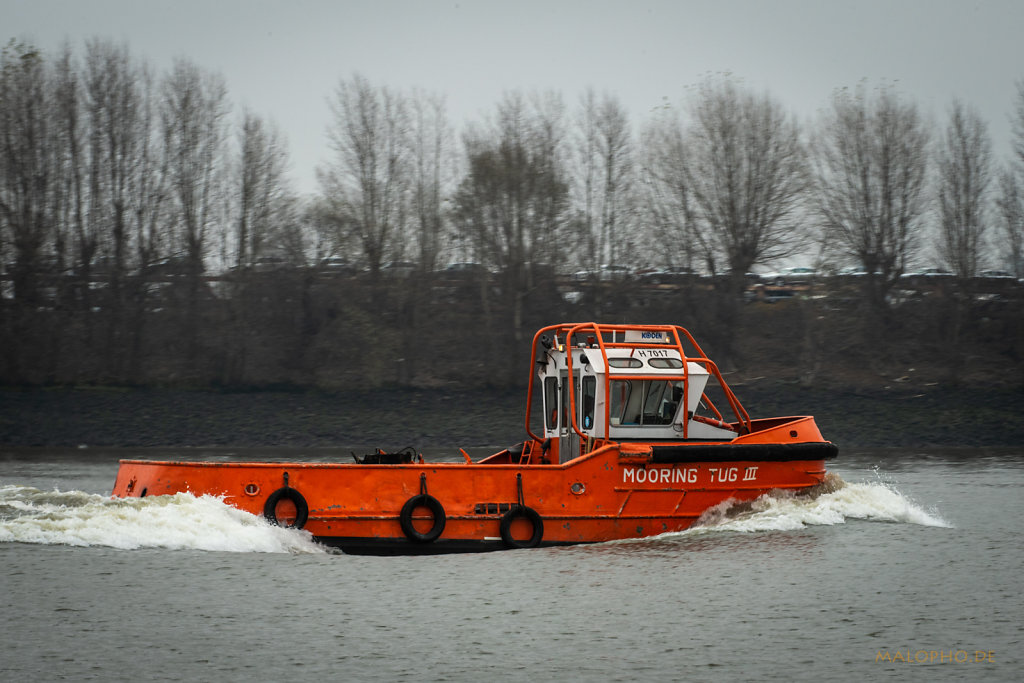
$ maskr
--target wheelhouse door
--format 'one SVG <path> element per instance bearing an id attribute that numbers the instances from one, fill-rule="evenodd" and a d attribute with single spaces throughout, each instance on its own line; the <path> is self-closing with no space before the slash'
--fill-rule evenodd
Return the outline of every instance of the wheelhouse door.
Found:
<path id="1" fill-rule="evenodd" d="M 561 372 L 560 377 L 561 390 L 560 395 L 559 428 L 559 462 L 565 462 L 576 457 L 580 454 L 580 441 L 579 436 L 573 428 L 570 416 L 571 405 L 569 391 L 578 392 L 579 380 L 579 373 L 574 371 L 572 387 L 568 382 L 568 372 Z M 579 393 L 575 394 L 576 409 L 578 413 L 581 407 Z M 579 414 L 576 420 L 580 420 Z"/>

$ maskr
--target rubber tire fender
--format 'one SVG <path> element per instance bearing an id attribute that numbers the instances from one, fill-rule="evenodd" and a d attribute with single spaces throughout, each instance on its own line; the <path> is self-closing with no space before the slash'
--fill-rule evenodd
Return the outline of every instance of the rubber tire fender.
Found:
<path id="1" fill-rule="evenodd" d="M 439 500 L 428 494 L 423 493 L 412 497 L 406 501 L 401 510 L 399 517 L 401 528 L 406 537 L 415 542 L 422 543 L 430 543 L 439 538 L 445 528 L 446 518 L 444 509 Z M 418 507 L 425 507 L 431 510 L 434 520 L 433 525 L 427 533 L 420 533 L 413 525 L 412 520 L 413 512 Z"/>
<path id="2" fill-rule="evenodd" d="M 500 532 L 503 542 L 510 548 L 531 548 L 539 545 L 543 536 L 543 521 L 539 513 L 526 505 L 516 505 L 502 516 L 500 524 Z M 519 541 L 511 536 L 511 524 L 518 517 L 522 517 L 530 521 L 533 526 L 533 533 L 529 540 Z"/>
<path id="3" fill-rule="evenodd" d="M 263 516 L 271 523 L 280 527 L 302 529 L 308 520 L 309 509 L 307 502 L 299 491 L 286 485 L 270 494 L 264 506 Z M 283 499 L 289 500 L 296 506 L 296 517 L 294 523 L 289 525 L 281 523 L 276 516 L 276 505 Z"/>

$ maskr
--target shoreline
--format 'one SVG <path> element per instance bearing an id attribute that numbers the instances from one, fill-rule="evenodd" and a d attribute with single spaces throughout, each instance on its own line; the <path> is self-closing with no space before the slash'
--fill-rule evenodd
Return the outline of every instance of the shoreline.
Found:
<path id="1" fill-rule="evenodd" d="M 433 390 L 390 388 L 359 392 L 285 391 L 216 392 L 176 389 L 63 388 L 0 388 L 0 446 L 18 448 L 77 448 L 81 447 L 170 448 L 211 447 L 264 448 L 332 448 L 360 444 L 392 451 L 411 445 L 416 448 L 508 446 L 524 439 L 525 390 Z M 943 388 L 888 390 L 798 388 L 788 384 L 736 386 L 737 395 L 752 417 L 813 415 L 824 437 L 842 448 L 914 447 L 1024 447 L 1024 391 L 1007 389 Z"/>

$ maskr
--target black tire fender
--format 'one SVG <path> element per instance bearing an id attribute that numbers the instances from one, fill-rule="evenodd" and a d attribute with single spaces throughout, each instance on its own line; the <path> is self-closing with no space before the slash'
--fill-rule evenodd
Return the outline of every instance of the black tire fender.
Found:
<path id="1" fill-rule="evenodd" d="M 263 514 L 266 519 L 273 524 L 282 527 L 299 529 L 303 528 L 308 519 L 309 510 L 307 502 L 300 492 L 293 488 L 285 486 L 271 493 L 264 506 Z M 283 499 L 289 500 L 296 506 L 296 518 L 292 524 L 282 524 L 276 517 L 276 506 Z"/>
<path id="2" fill-rule="evenodd" d="M 406 501 L 401 510 L 399 517 L 401 528 L 406 537 L 415 542 L 422 543 L 430 543 L 437 539 L 443 532 L 446 521 L 445 511 L 440 501 L 428 494 L 424 493 L 412 497 Z M 412 521 L 413 511 L 419 507 L 427 507 L 431 512 L 434 520 L 431 529 L 425 533 L 419 532 L 413 525 Z"/>
<path id="3" fill-rule="evenodd" d="M 543 536 L 543 521 L 539 513 L 526 505 L 516 505 L 502 516 L 500 524 L 500 532 L 503 542 L 510 548 L 531 548 L 539 545 Z M 529 540 L 523 541 L 516 540 L 511 534 L 511 523 L 519 517 L 529 520 L 533 527 L 533 533 Z"/>

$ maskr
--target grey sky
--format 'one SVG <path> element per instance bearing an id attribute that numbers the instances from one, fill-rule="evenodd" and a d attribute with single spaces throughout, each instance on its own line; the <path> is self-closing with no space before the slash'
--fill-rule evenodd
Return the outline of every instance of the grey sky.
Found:
<path id="1" fill-rule="evenodd" d="M 488 114 L 507 90 L 555 89 L 572 105 L 587 86 L 619 96 L 638 124 L 665 99 L 680 102 L 687 88 L 710 72 L 728 71 L 757 89 L 766 89 L 805 120 L 814 116 L 837 87 L 892 80 L 940 123 L 953 96 L 976 106 L 989 123 L 998 157 L 1006 156 L 1015 79 L 1024 79 L 1024 3 L 1020 0 L 862 0 L 838 2 L 794 0 L 630 1 L 538 0 L 473 1 L 299 0 L 0 0 L 1 39 L 24 38 L 48 51 L 69 39 L 80 55 L 83 40 L 95 36 L 127 41 L 133 53 L 163 68 L 179 55 L 224 75 L 238 112 L 243 104 L 276 122 L 288 138 L 297 189 L 315 190 L 314 169 L 327 155 L 325 129 L 330 119 L 326 101 L 340 78 L 361 72 L 372 84 L 404 89 L 415 87 L 446 95 L 451 118 L 457 126 Z"/>

